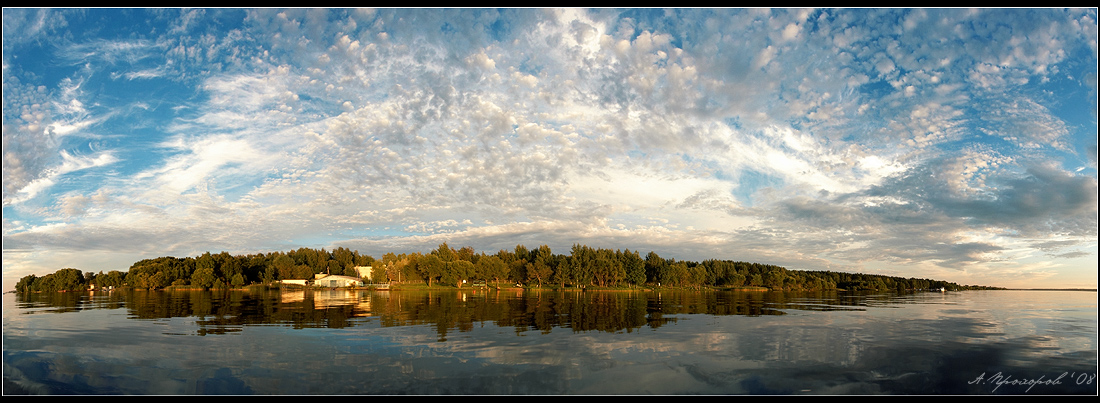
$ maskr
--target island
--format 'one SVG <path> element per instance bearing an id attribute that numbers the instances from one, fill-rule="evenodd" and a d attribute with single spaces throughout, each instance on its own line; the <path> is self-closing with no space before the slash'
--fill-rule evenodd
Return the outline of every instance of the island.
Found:
<path id="1" fill-rule="evenodd" d="M 973 285 L 961 285 L 947 281 L 871 274 L 789 269 L 774 265 L 737 261 L 710 259 L 699 262 L 664 258 L 652 251 L 643 256 L 637 251 L 597 248 L 575 243 L 568 254 L 554 254 L 546 244 L 532 250 L 523 245 L 489 254 L 466 247 L 456 249 L 445 243 L 426 253 L 385 253 L 380 260 L 343 247 L 332 250 L 304 248 L 289 251 L 239 255 L 207 252 L 197 257 L 161 257 L 137 261 L 125 271 L 85 272 L 75 268 L 64 268 L 43 276 L 27 275 L 16 284 L 16 293 L 120 289 L 222 289 L 252 286 L 281 287 L 295 286 L 344 287 L 369 287 L 392 290 L 429 287 L 495 287 L 578 289 L 646 289 L 663 288 L 769 290 L 797 291 L 802 290 L 893 291 L 923 290 L 950 291 L 1003 288 Z"/>

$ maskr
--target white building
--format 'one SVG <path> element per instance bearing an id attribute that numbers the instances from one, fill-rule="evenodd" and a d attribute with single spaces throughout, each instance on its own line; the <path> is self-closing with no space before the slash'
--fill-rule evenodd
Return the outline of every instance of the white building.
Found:
<path id="1" fill-rule="evenodd" d="M 372 266 L 355 266 L 355 270 L 360 278 L 364 278 L 368 281 L 372 281 Z"/>
<path id="2" fill-rule="evenodd" d="M 315 286 L 324 287 L 357 287 L 365 285 L 359 278 L 337 275 L 328 275 L 315 279 L 313 282 Z"/>

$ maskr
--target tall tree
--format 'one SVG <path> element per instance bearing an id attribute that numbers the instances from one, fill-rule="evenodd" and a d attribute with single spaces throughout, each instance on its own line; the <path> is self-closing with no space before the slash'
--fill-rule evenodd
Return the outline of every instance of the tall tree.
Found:
<path id="1" fill-rule="evenodd" d="M 474 265 L 468 261 L 464 260 L 456 260 L 445 264 L 445 270 L 441 278 L 444 283 L 453 284 L 460 288 L 465 281 L 469 279 L 471 275 L 475 272 Z"/>
<path id="2" fill-rule="evenodd" d="M 440 277 L 443 273 L 445 266 L 444 262 L 437 254 L 428 254 L 417 260 L 417 270 L 430 288 L 433 281 Z"/>
<path id="3" fill-rule="evenodd" d="M 620 261 L 625 273 L 625 281 L 633 285 L 640 285 L 644 284 L 646 279 L 645 270 L 645 261 L 642 259 L 637 251 L 631 252 L 628 250 L 620 255 Z"/>
<path id="4" fill-rule="evenodd" d="M 191 284 L 205 289 L 212 287 L 217 279 L 215 275 L 213 266 L 211 265 L 201 264 L 194 273 L 191 278 Z"/>
<path id="5" fill-rule="evenodd" d="M 596 258 L 594 250 L 586 245 L 574 244 L 571 251 L 571 269 L 574 281 L 576 285 L 581 286 L 591 285 L 594 278 L 594 267 Z"/>
<path id="6" fill-rule="evenodd" d="M 432 254 L 440 258 L 445 263 L 454 261 L 456 257 L 456 252 L 445 242 L 440 244 L 437 249 L 432 252 Z"/>
<path id="7" fill-rule="evenodd" d="M 33 274 L 29 274 L 21 278 L 16 284 L 15 289 L 17 292 L 26 293 L 35 291 L 39 291 L 34 287 L 36 280 L 39 278 Z"/>
<path id="8" fill-rule="evenodd" d="M 667 263 L 664 259 L 660 258 L 656 252 L 651 251 L 646 255 L 645 262 L 645 269 L 648 282 L 658 283 L 661 281 L 660 276 Z"/>
<path id="9" fill-rule="evenodd" d="M 479 258 L 477 264 L 479 273 L 487 280 L 489 279 L 493 279 L 495 283 L 499 284 L 500 280 L 507 275 L 505 263 L 496 255 L 490 255 Z"/>
<path id="10" fill-rule="evenodd" d="M 560 286 L 564 288 L 567 283 L 573 283 L 573 256 L 561 256 L 558 261 L 552 276 L 552 281 Z"/>
<path id="11" fill-rule="evenodd" d="M 537 250 L 532 253 L 533 257 L 533 262 L 527 264 L 525 268 L 528 281 L 535 281 L 540 288 L 545 280 L 549 282 L 553 273 L 553 269 L 555 265 L 554 257 L 550 248 L 546 245 L 541 245 Z"/>
<path id="12" fill-rule="evenodd" d="M 277 274 L 274 279 L 279 280 L 294 279 L 296 278 L 294 269 L 296 265 L 293 258 L 285 254 L 280 253 L 272 260 L 272 266 Z"/>

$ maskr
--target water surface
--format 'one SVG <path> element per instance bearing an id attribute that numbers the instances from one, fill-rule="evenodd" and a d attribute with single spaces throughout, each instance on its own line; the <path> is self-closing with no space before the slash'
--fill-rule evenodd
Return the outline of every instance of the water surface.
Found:
<path id="1" fill-rule="evenodd" d="M 134 291 L 4 295 L 3 336 L 5 393 L 69 394 L 647 394 L 1096 394 L 1097 350 L 1096 292 L 1040 291 L 980 291 L 868 295 L 842 293 L 708 292 L 404 291 L 258 290 L 198 292 Z"/>

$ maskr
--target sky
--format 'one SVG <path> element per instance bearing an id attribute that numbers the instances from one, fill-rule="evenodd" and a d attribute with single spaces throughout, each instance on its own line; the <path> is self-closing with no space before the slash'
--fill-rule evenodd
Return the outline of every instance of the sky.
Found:
<path id="1" fill-rule="evenodd" d="M 3 13 L 3 290 L 28 274 L 43 275 L 68 267 L 89 271 L 125 270 L 139 259 L 223 252 L 238 254 L 344 247 L 379 258 L 385 253 L 429 252 L 443 242 L 484 252 L 544 245 L 563 255 L 576 243 L 690 261 L 721 259 L 780 265 L 789 269 L 858 272 L 1007 287 L 1096 288 L 1097 277 L 1097 9 L 20 9 L 4 8 Z"/>

